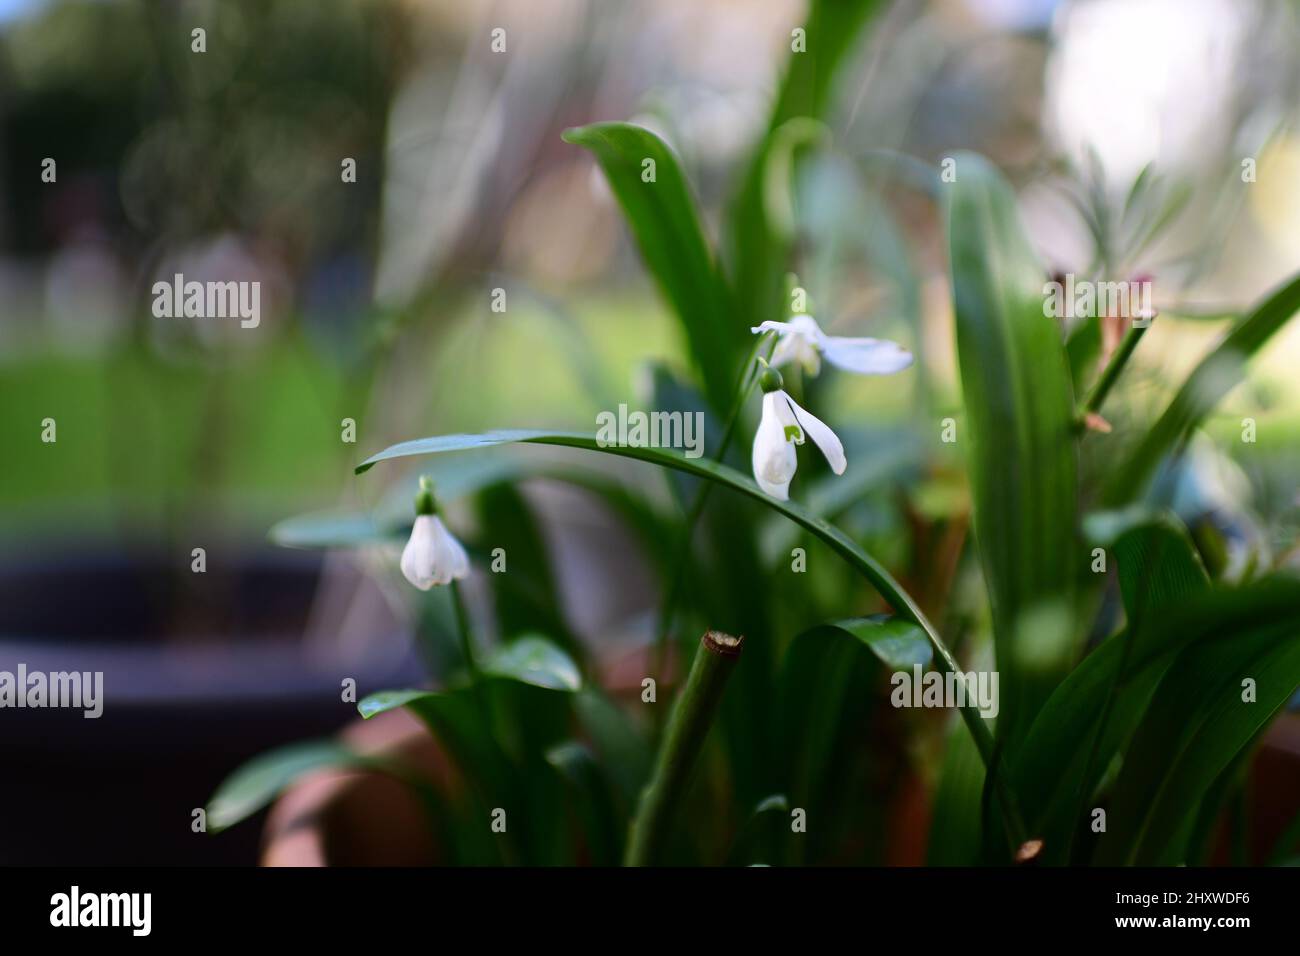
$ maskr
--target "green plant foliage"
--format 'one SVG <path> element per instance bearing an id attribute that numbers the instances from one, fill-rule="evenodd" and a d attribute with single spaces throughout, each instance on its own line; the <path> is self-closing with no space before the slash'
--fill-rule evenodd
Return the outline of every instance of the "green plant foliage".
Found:
<path id="1" fill-rule="evenodd" d="M 565 131 L 564 140 L 593 151 L 627 219 L 647 267 L 679 319 L 709 400 L 715 411 L 725 411 L 731 400 L 739 348 L 745 330 L 731 320 L 732 307 L 728 288 L 701 228 L 694 201 L 676 158 L 664 142 L 647 129 L 624 123 L 601 123 Z"/>
<path id="2" fill-rule="evenodd" d="M 1300 275 L 1295 275 L 1281 284 L 1235 325 L 1221 343 L 1202 359 L 1174 396 L 1165 410 L 1106 486 L 1105 501 L 1113 507 L 1140 496 L 1165 455 L 1174 450 L 1232 388 L 1242 380 L 1247 360 L 1273 336 L 1300 308 Z"/>
<path id="3" fill-rule="evenodd" d="M 847 805 L 836 796 L 863 782 L 868 750 L 861 744 L 870 734 L 886 701 L 887 673 L 912 670 L 914 664 L 928 669 L 934 653 L 921 627 L 901 619 L 878 616 L 832 622 L 806 630 L 792 641 L 783 659 L 778 682 L 782 784 L 792 801 L 820 823 L 814 830 L 782 845 L 793 861 L 844 861 L 841 856 L 844 837 L 861 824 L 861 816 L 868 811 L 865 800 Z M 781 862 L 769 856 L 767 862 Z"/>
<path id="4" fill-rule="evenodd" d="M 947 220 L 957 344 L 965 411 L 965 445 L 972 492 L 975 532 L 992 606 L 997 661 L 1003 688 L 998 734 L 1013 741 L 1025 733 L 1037 710 L 1069 668 L 1069 644 L 1044 654 L 1025 646 L 1018 635 L 1028 615 L 1045 606 L 1073 604 L 1079 552 L 1076 530 L 1078 489 L 1071 384 L 1064 346 L 1055 322 L 1043 316 L 1043 271 L 1024 236 L 1013 193 L 993 166 L 974 154 L 957 155 L 955 180 L 948 188 Z"/>
<path id="5" fill-rule="evenodd" d="M 1194 815 L 1198 800 L 1300 685 L 1300 589 L 1291 582 L 1292 600 L 1289 612 L 1276 621 L 1245 622 L 1195 643 L 1178 656 L 1160 683 L 1143 722 L 1126 753 L 1108 813 L 1108 828 L 1098 848 L 1098 863 L 1152 865 L 1184 862 L 1186 826 Z M 1253 681 L 1253 693 L 1248 697 L 1244 684 Z"/>
<path id="6" fill-rule="evenodd" d="M 407 707 L 422 720 L 472 784 L 458 811 L 476 821 L 476 831 L 498 810 L 505 813 L 506 829 L 502 839 L 477 845 L 503 863 L 565 864 L 573 862 L 573 844 L 566 829 L 554 826 L 555 819 L 563 819 L 566 782 L 555 761 L 553 750 L 567 740 L 573 723 L 572 700 L 582 684 L 576 665 L 559 647 L 539 636 L 525 636 L 505 646 L 484 662 L 481 685 L 457 684 L 441 690 L 396 690 L 369 695 L 358 704 L 359 713 L 368 718 L 398 707 Z"/>
<path id="7" fill-rule="evenodd" d="M 242 766 L 223 781 L 206 805 L 208 832 L 215 834 L 247 818 L 265 807 L 283 791 L 305 775 L 323 770 L 383 772 L 403 780 L 411 778 L 393 762 L 362 755 L 330 739 L 294 744 L 260 755 Z"/>
<path id="8" fill-rule="evenodd" d="M 571 654 L 582 657 L 582 650 L 571 633 L 557 604 L 559 592 L 552 574 L 550 559 L 542 532 L 528 502 L 514 485 L 497 484 L 484 489 L 476 498 L 479 515 L 477 538 L 489 563 L 499 548 L 506 563 L 506 573 L 491 574 L 498 627 L 502 636 L 509 639 L 528 631 L 537 630 L 550 635 Z"/>
<path id="9" fill-rule="evenodd" d="M 769 216 L 773 191 L 787 192 L 792 188 L 788 123 L 822 118 L 830 107 L 837 74 L 872 15 L 884 5 L 875 0 L 811 0 L 803 28 L 804 52 L 792 53 L 775 100 L 766 131 L 754 150 L 730 208 L 727 246 L 734 283 L 737 312 L 743 325 L 757 325 L 763 320 L 783 318 L 781 281 L 788 267 L 787 258 L 793 237 Z"/>

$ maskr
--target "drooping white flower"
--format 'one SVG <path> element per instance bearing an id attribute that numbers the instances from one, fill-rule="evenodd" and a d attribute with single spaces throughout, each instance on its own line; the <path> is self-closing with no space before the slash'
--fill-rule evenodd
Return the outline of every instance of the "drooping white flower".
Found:
<path id="1" fill-rule="evenodd" d="M 795 402 L 783 389 L 780 374 L 773 369 L 766 369 L 760 381 L 764 392 L 761 419 L 755 435 L 752 456 L 752 466 L 756 482 L 764 492 L 780 500 L 788 500 L 788 486 L 797 469 L 796 445 L 802 445 L 808 436 L 825 456 L 835 475 L 844 474 L 847 463 L 842 443 L 829 427 Z"/>
<path id="2" fill-rule="evenodd" d="M 766 321 L 750 330 L 756 334 L 776 330 L 778 338 L 770 363 L 773 368 L 793 362 L 800 364 L 808 375 L 815 376 L 820 370 L 822 358 L 840 369 L 860 374 L 890 374 L 906 368 L 912 363 L 912 354 L 893 341 L 872 338 L 831 336 L 824 333 L 811 315 L 794 315 L 788 322 Z"/>
<path id="3" fill-rule="evenodd" d="M 453 580 L 467 578 L 469 571 L 468 557 L 463 547 L 450 532 L 437 515 L 423 514 L 416 517 L 411 534 L 402 554 L 401 569 L 405 577 L 418 589 L 427 590 L 436 585 L 445 585 Z"/>
<path id="4" fill-rule="evenodd" d="M 416 516 L 409 539 L 403 551 L 400 564 L 404 576 L 418 589 L 427 590 L 436 585 L 445 585 L 469 575 L 469 561 L 465 549 L 446 527 L 438 515 L 431 481 L 423 477 L 415 503 Z"/>

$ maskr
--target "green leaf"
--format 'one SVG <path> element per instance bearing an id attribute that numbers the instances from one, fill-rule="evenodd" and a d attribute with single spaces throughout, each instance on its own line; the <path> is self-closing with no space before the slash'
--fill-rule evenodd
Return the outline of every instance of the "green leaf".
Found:
<path id="1" fill-rule="evenodd" d="M 414 515 L 412 504 L 418 485 L 418 477 L 413 473 L 394 485 L 380 505 L 368 512 L 329 510 L 298 515 L 278 522 L 269 532 L 269 539 L 279 546 L 304 549 L 345 549 L 387 544 L 402 546 L 409 535 Z M 429 473 L 437 488 L 440 501 L 445 504 L 494 485 L 518 481 L 538 473 L 538 468 L 507 456 L 476 456 L 468 455 L 446 460 Z"/>
<path id="2" fill-rule="evenodd" d="M 966 725 L 958 721 L 954 723 L 948 738 L 933 807 L 926 859 L 928 866 L 971 866 L 980 861 L 983 844 L 982 806 L 986 774 L 977 748 Z"/>
<path id="3" fill-rule="evenodd" d="M 529 635 L 517 639 L 500 648 L 483 663 L 485 673 L 514 680 L 545 689 L 574 692 L 581 688 L 582 680 L 576 664 L 563 650 L 552 642 L 539 636 Z"/>
<path id="4" fill-rule="evenodd" d="M 421 698 L 439 695 L 441 692 L 419 689 L 404 689 L 400 690 L 387 690 L 374 693 L 362 699 L 357 706 L 358 712 L 363 719 L 368 719 L 382 713 L 405 706 Z"/>
<path id="5" fill-rule="evenodd" d="M 705 397 L 689 382 L 684 380 L 664 363 L 654 362 L 648 366 L 654 410 L 667 413 L 680 412 L 685 416 L 697 412 L 703 412 L 704 450 L 709 457 L 718 459 L 716 451 L 720 448 L 723 429 L 716 416 L 709 411 Z M 676 503 L 683 513 L 688 513 L 701 483 L 699 479 L 675 472 L 667 474 L 669 485 Z M 721 460 L 732 459 L 731 463 L 736 465 L 737 449 L 732 443 L 727 457 Z M 680 542 L 674 542 L 679 548 Z"/>
<path id="6" fill-rule="evenodd" d="M 539 636 L 529 635 L 518 639 L 499 649 L 481 665 L 486 676 L 552 690 L 576 692 L 583 686 L 577 666 L 567 654 L 553 643 Z M 442 690 L 412 689 L 387 690 L 370 694 L 357 704 L 358 711 L 364 719 L 401 707 L 448 698 L 468 691 L 464 685 Z"/>
<path id="7" fill-rule="evenodd" d="M 1067 337 L 1066 349 L 1074 394 L 1085 395 L 1090 382 L 1096 377 L 1098 371 L 1097 366 L 1101 350 L 1101 340 L 1100 323 L 1094 316 L 1081 321 L 1072 328 Z"/>
<path id="8" fill-rule="evenodd" d="M 621 858 L 627 819 L 619 817 L 605 774 L 589 749 L 580 743 L 570 740 L 557 745 L 546 752 L 546 760 L 558 773 L 566 785 L 571 805 L 580 824 L 590 858 L 589 862 L 597 866 L 616 866 Z"/>
<path id="9" fill-rule="evenodd" d="M 1137 626 L 1144 616 L 1208 588 L 1209 578 L 1186 528 L 1173 513 L 1153 513 L 1146 509 L 1136 508 L 1120 512 L 1094 513 L 1085 520 L 1085 530 L 1094 541 L 1113 550 L 1118 567 L 1118 576 L 1123 603 L 1131 626 Z"/>
<path id="10" fill-rule="evenodd" d="M 295 744 L 257 756 L 240 767 L 222 782 L 209 800 L 206 808 L 208 832 L 217 833 L 247 818 L 269 804 L 283 791 L 304 775 L 324 769 L 349 770 L 383 769 L 387 764 L 358 754 L 336 742 L 327 740 Z"/>
<path id="11" fill-rule="evenodd" d="M 1084 822 L 1077 817 L 1082 801 L 1090 800 L 1113 757 L 1121 752 L 1146 714 L 1156 714 L 1153 695 L 1180 653 L 1203 642 L 1220 639 L 1231 640 L 1254 629 L 1271 629 L 1286 621 L 1300 622 L 1300 586 L 1290 579 L 1267 579 L 1238 590 L 1189 593 L 1160 605 L 1161 613 L 1148 615 L 1138 631 L 1109 639 L 1085 658 L 1060 685 L 1042 709 L 1022 746 L 1009 761 L 1032 835 L 1045 839 L 1044 860 L 1065 863 L 1070 838 Z M 1102 740 L 1096 741 L 1109 696 L 1113 696 Z M 1126 652 L 1122 680 L 1115 679 Z"/>
<path id="12" fill-rule="evenodd" d="M 1108 813 L 1108 827 L 1099 850 L 1099 863 L 1150 865 L 1183 861 L 1170 858 L 1171 845 L 1210 786 L 1300 686 L 1300 633 L 1294 613 L 1285 623 L 1225 634 L 1199 644 L 1181 655 L 1164 677 L 1144 721 L 1128 751 Z M 1243 682 L 1248 677 L 1256 682 L 1257 700 L 1243 701 Z"/>
<path id="13" fill-rule="evenodd" d="M 1066 862 L 1098 778 L 1135 724 L 1165 669 L 1152 666 L 1134 677 L 1130 660 L 1146 653 L 1149 633 L 1158 632 L 1161 612 L 1208 590 L 1210 583 L 1185 526 L 1172 514 L 1154 514 L 1136 507 L 1125 512 L 1092 514 L 1084 524 L 1096 540 L 1111 547 L 1117 561 L 1120 589 L 1128 621 L 1127 630 L 1089 664 L 1105 659 L 1108 685 L 1101 706 L 1085 705 L 1087 718 L 1075 721 L 1090 728 L 1086 759 L 1040 772 L 1039 782 L 1049 780 L 1055 783 L 1054 797 L 1047 801 L 1041 824 L 1049 843 L 1042 857 L 1045 862 Z"/>
<path id="14" fill-rule="evenodd" d="M 845 619 L 819 626 L 806 633 L 813 634 L 834 630 L 846 633 L 860 642 L 890 671 L 910 671 L 915 664 L 927 669 L 933 659 L 933 651 L 922 629 L 912 622 L 876 614 L 872 617 Z"/>
<path id="15" fill-rule="evenodd" d="M 563 140 L 590 150 L 600 164 L 630 226 L 647 267 L 680 320 L 690 351 L 713 409 L 723 412 L 730 406 L 739 348 L 746 330 L 733 321 L 729 292 L 700 226 L 694 202 L 675 155 L 653 132 L 627 123 L 600 123 L 564 131 Z M 644 161 L 654 160 L 654 182 L 643 181 Z"/>
<path id="16" fill-rule="evenodd" d="M 322 511 L 295 516 L 276 523 L 269 532 L 269 538 L 273 543 L 282 547 L 301 549 L 343 549 L 387 543 L 400 546 L 410 534 L 410 523 L 395 522 L 391 525 L 380 524 L 373 516 L 354 512 Z"/>
<path id="17" fill-rule="evenodd" d="M 864 756 L 863 735 L 872 731 L 871 718 L 887 697 L 886 671 L 911 671 L 914 665 L 928 666 L 933 654 L 923 631 L 912 622 L 879 616 L 844 620 L 813 627 L 796 636 L 786 651 L 779 676 L 777 699 L 779 707 L 783 776 L 781 784 L 794 802 L 822 823 L 793 847 L 802 861 L 835 858 L 845 828 L 861 828 L 865 808 L 856 802 L 849 807 L 838 797 L 857 782 Z"/>
<path id="18" fill-rule="evenodd" d="M 1279 837 L 1269 854 L 1268 865 L 1273 866 L 1287 865 L 1287 861 L 1293 851 L 1300 849 L 1300 807 L 1296 812 Z M 1300 857 L 1296 857 L 1292 865 L 1300 864 Z"/>
<path id="19" fill-rule="evenodd" d="M 949 186 L 948 226 L 957 347 L 967 419 L 965 440 L 972 491 L 975 535 L 991 599 L 997 664 L 1001 675 L 1002 699 L 998 734 L 1012 740 L 1023 734 L 1039 707 L 1069 667 L 1068 645 L 1062 650 L 1023 647 L 1017 636 L 1027 614 L 1040 607 L 1072 603 L 1079 551 L 1076 539 L 1077 469 L 1070 376 L 1057 322 L 1043 315 L 1044 273 L 1024 235 L 1013 193 L 994 167 L 976 154 L 956 156 L 957 180 Z"/>
<path id="20" fill-rule="evenodd" d="M 1231 812 L 1239 808 L 1244 797 L 1249 774 L 1252 743 L 1242 749 L 1210 786 L 1195 808 L 1185 816 L 1184 825 L 1187 830 L 1171 842 L 1166 855 L 1189 865 L 1209 865 L 1226 807 Z M 1234 832 L 1233 853 L 1245 849 L 1236 838 L 1242 835 Z M 1232 865 L 1245 865 L 1246 860 L 1234 860 Z"/>
<path id="21" fill-rule="evenodd" d="M 589 684 L 574 694 L 574 705 L 579 722 L 618 789 L 625 810 L 629 814 L 649 776 L 653 757 L 648 739 L 632 722 L 628 714 L 593 685 Z"/>
<path id="22" fill-rule="evenodd" d="M 787 822 L 790 818 L 790 803 L 785 794 L 772 794 L 759 801 L 735 838 L 727 860 L 728 865 L 736 866 L 769 864 L 777 859 L 781 838 L 788 831 Z"/>
<path id="23" fill-rule="evenodd" d="M 1113 638 L 1089 655 L 1058 687 L 1040 711 L 1025 740 L 1010 763 L 1017 793 L 1021 796 L 1030 834 L 1044 841 L 1043 861 L 1058 864 L 1067 862 L 1072 835 L 1081 822 L 1077 818 L 1080 802 L 1094 792 L 1098 777 L 1137 724 L 1169 660 L 1146 666 L 1130 665 L 1130 679 L 1117 691 L 1117 677 L 1125 636 Z M 1115 693 L 1103 740 L 1096 741 L 1107 696 Z"/>
<path id="24" fill-rule="evenodd" d="M 529 503 L 514 484 L 497 484 L 484 489 L 476 502 L 479 519 L 475 540 L 483 551 L 490 554 L 500 547 L 507 559 L 506 573 L 490 575 L 499 632 L 504 638 L 509 639 L 528 631 L 539 631 L 549 635 L 567 651 L 580 657 L 583 650 L 569 630 L 558 600 L 559 591 L 551 573 L 551 563 L 544 536 Z"/>
<path id="25" fill-rule="evenodd" d="M 477 840 L 473 862 L 555 865 L 572 862 L 572 846 L 566 829 L 553 825 L 563 806 L 562 784 L 547 761 L 546 753 L 565 738 L 571 725 L 573 693 L 556 693 L 552 685 L 567 691 L 576 679 L 576 668 L 558 649 L 539 638 L 513 650 L 509 647 L 490 673 L 485 665 L 482 683 L 477 686 L 461 684 L 441 690 L 402 690 L 381 692 L 365 698 L 357 707 L 365 718 L 404 705 L 426 724 L 470 783 L 468 812 L 483 821 L 494 807 L 507 811 L 508 834 L 485 843 Z"/>
<path id="26" fill-rule="evenodd" d="M 1113 508 L 1141 495 L 1165 455 L 1176 449 L 1224 396 L 1243 379 L 1247 360 L 1300 309 L 1300 274 L 1296 274 L 1275 289 L 1228 333 L 1225 339 L 1200 362 L 1176 394 L 1165 411 L 1141 440 L 1134 451 L 1115 473 L 1104 491 L 1103 502 Z"/>
<path id="27" fill-rule="evenodd" d="M 871 14 L 882 5 L 876 0 L 811 0 L 804 27 L 806 51 L 791 55 L 765 133 L 755 149 L 731 207 L 727 240 L 738 314 L 746 327 L 783 316 L 782 279 L 786 271 L 791 239 L 786 230 L 769 218 L 772 190 L 781 187 L 776 178 L 790 179 L 789 164 L 781 154 L 786 136 L 778 131 L 797 118 L 821 119 L 830 108 L 835 78 Z"/>
<path id="28" fill-rule="evenodd" d="M 1131 186 L 1124 204 L 1121 216 L 1121 224 L 1126 224 L 1135 211 L 1140 208 L 1147 193 L 1157 178 L 1154 169 L 1154 162 L 1148 162 L 1142 167 Z"/>
<path id="29" fill-rule="evenodd" d="M 773 132 L 770 140 L 763 185 L 764 215 L 775 239 L 787 245 L 795 239 L 797 225 L 793 194 L 795 162 L 798 154 L 803 148 L 828 145 L 831 138 L 829 129 L 822 122 L 806 117 L 797 117 L 787 121 Z"/>

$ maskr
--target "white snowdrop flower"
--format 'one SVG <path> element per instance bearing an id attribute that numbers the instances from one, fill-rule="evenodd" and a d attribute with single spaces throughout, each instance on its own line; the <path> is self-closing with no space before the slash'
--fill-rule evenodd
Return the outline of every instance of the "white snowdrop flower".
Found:
<path id="1" fill-rule="evenodd" d="M 842 443 L 829 427 L 795 402 L 784 390 L 781 375 L 775 369 L 767 368 L 759 380 L 764 393 L 761 420 L 754 439 L 752 463 L 755 480 L 764 492 L 780 500 L 788 500 L 788 488 L 797 468 L 796 445 L 803 444 L 806 436 L 822 451 L 835 474 L 844 474 L 847 463 Z"/>
<path id="2" fill-rule="evenodd" d="M 436 585 L 445 585 L 469 575 L 469 561 L 465 549 L 446 527 L 436 512 L 436 505 L 430 480 L 422 477 L 420 490 L 416 498 L 416 516 L 410 537 L 403 551 L 400 564 L 404 576 L 418 589 L 427 590 Z"/>
<path id="3" fill-rule="evenodd" d="M 860 374 L 890 374 L 906 368 L 912 363 L 912 354 L 893 341 L 874 338 L 829 336 L 823 332 L 813 317 L 808 315 L 793 315 L 789 322 L 766 321 L 750 329 L 755 335 L 774 330 L 779 335 L 770 363 L 773 368 L 793 362 L 800 364 L 808 375 L 815 376 L 820 370 L 822 358 L 840 369 Z"/>

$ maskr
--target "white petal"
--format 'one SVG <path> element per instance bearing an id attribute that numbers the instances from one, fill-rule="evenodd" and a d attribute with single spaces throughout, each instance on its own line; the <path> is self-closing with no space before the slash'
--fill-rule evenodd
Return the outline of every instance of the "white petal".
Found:
<path id="1" fill-rule="evenodd" d="M 427 590 L 434 585 L 435 545 L 434 515 L 417 515 L 413 525 L 411 535 L 403 551 L 400 564 L 402 572 L 411 584 L 422 590 Z"/>
<path id="2" fill-rule="evenodd" d="M 789 323 L 768 320 L 763 322 L 758 327 L 751 327 L 751 333 L 758 334 L 770 331 L 776 331 L 784 335 L 792 330 Z"/>
<path id="3" fill-rule="evenodd" d="M 771 367 L 779 367 L 796 359 L 795 352 L 797 340 L 794 335 L 784 335 L 779 337 L 773 350 L 769 362 Z"/>
<path id="4" fill-rule="evenodd" d="M 831 336 L 824 336 L 821 341 L 822 352 L 827 361 L 841 369 L 861 374 L 889 374 L 900 371 L 911 365 L 913 358 L 911 354 L 893 341 L 869 338 L 851 338 Z"/>
<path id="5" fill-rule="evenodd" d="M 811 377 L 815 377 L 819 374 L 821 366 L 821 353 L 814 343 L 808 342 L 800 352 L 799 360 L 806 374 Z"/>
<path id="6" fill-rule="evenodd" d="M 415 520 L 410 538 L 403 552 L 401 566 L 403 573 L 412 584 L 422 590 L 427 590 L 436 585 L 445 585 L 452 580 L 467 577 L 469 570 L 468 557 L 463 547 L 436 515 L 418 515 Z"/>
<path id="7" fill-rule="evenodd" d="M 842 443 L 829 427 L 806 410 L 799 406 L 785 393 L 781 392 L 787 402 L 798 424 L 822 452 L 836 475 L 843 474 L 847 466 L 847 462 Z"/>
<path id="8" fill-rule="evenodd" d="M 468 557 L 463 547 L 448 530 L 438 517 L 434 515 L 435 531 L 435 565 L 434 570 L 435 584 L 446 584 L 455 579 L 460 579 L 468 576 Z"/>
<path id="9" fill-rule="evenodd" d="M 821 340 L 824 336 L 816 322 L 810 315 L 795 315 L 785 325 L 788 330 L 781 335 L 773 352 L 770 364 L 775 367 L 796 361 L 808 375 L 815 376 L 820 372 L 821 358 L 819 350 Z"/>
<path id="10" fill-rule="evenodd" d="M 799 314 L 791 317 L 789 324 L 792 331 L 807 338 L 810 342 L 815 344 L 826 337 L 813 316 L 805 314 Z"/>
<path id="11" fill-rule="evenodd" d="M 788 500 L 788 487 L 797 467 L 797 458 L 794 446 L 785 434 L 785 423 L 782 419 L 781 412 L 786 400 L 784 392 L 778 390 L 764 395 L 761 421 L 755 435 L 752 457 L 752 464 L 755 481 L 764 492 L 780 500 Z"/>
<path id="12" fill-rule="evenodd" d="M 773 393 L 777 398 L 773 403 L 773 409 L 776 417 L 786 431 L 787 440 L 797 445 L 803 445 L 806 436 L 794 413 L 794 404 L 788 393 L 783 390 L 779 390 Z M 794 428 L 796 432 L 792 437 L 788 429 Z"/>

